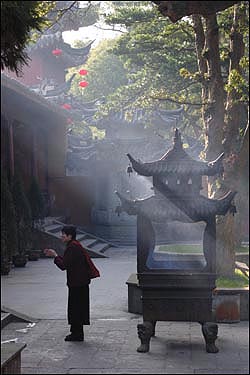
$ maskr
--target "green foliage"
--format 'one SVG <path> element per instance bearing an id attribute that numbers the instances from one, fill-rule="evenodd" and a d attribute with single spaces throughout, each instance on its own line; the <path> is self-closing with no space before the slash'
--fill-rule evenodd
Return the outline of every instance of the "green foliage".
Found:
<path id="1" fill-rule="evenodd" d="M 1 261 L 6 258 L 9 262 L 17 251 L 17 229 L 16 222 L 15 209 L 13 200 L 10 188 L 8 182 L 6 174 L 2 170 L 1 177 Z"/>
<path id="2" fill-rule="evenodd" d="M 36 30 L 41 31 L 47 24 L 46 20 L 44 16 L 54 5 L 54 2 L 48 1 L 1 1 L 1 69 L 7 68 L 15 72 L 19 75 L 24 64 L 28 64 L 28 56 L 24 49 L 30 38 L 32 30 Z"/>
<path id="3" fill-rule="evenodd" d="M 158 251 L 168 252 L 181 253 L 203 253 L 202 246 L 197 244 L 198 245 L 192 244 L 193 245 L 183 244 L 173 244 L 169 245 L 160 245 Z M 242 252 L 247 253 L 249 253 L 249 247 L 247 246 L 240 246 L 236 248 L 235 252 L 238 253 Z"/>
<path id="4" fill-rule="evenodd" d="M 236 252 L 240 252 L 238 253 L 242 252 L 245 253 L 249 253 L 249 246 L 239 246 L 238 248 L 237 246 Z"/>
<path id="5" fill-rule="evenodd" d="M 31 225 L 32 223 L 30 206 L 25 192 L 22 180 L 20 175 L 17 171 L 13 177 L 12 188 L 12 192 L 15 209 L 16 223 L 17 227 L 18 249 L 18 254 L 23 254 L 29 249 L 31 242 Z"/>
<path id="6" fill-rule="evenodd" d="M 202 105 L 207 104 L 201 102 L 201 90 L 209 84 L 210 80 L 209 74 L 201 75 L 198 71 L 195 41 L 192 19 L 188 17 L 174 24 L 166 17 L 161 16 L 155 6 L 150 2 L 111 2 L 105 18 L 106 23 L 116 28 L 123 26 L 128 31 L 122 33 L 121 37 L 117 38 L 111 50 L 121 61 L 127 71 L 126 75 L 128 80 L 125 84 L 121 85 L 109 96 L 106 104 L 102 109 L 104 115 L 111 111 L 121 109 L 129 111 L 133 108 L 143 107 L 148 108 L 176 109 L 177 104 L 184 104 L 185 116 L 183 123 L 183 127 L 188 134 L 197 136 L 197 131 L 202 138 Z M 232 77 L 228 80 L 230 57 L 229 45 L 233 19 L 233 7 L 217 14 L 220 31 L 220 52 L 222 73 L 227 90 L 236 89 L 241 101 L 247 101 L 246 89 L 248 86 L 247 63 L 248 47 L 248 23 L 246 17 L 242 16 L 239 21 L 241 30 L 244 34 L 244 40 L 247 47 L 245 56 L 240 63 L 243 71 L 240 77 Z M 244 7 L 248 6 L 244 1 Z"/>
<path id="7" fill-rule="evenodd" d="M 28 198 L 31 211 L 32 222 L 33 228 L 34 226 L 34 222 L 37 220 L 43 219 L 45 214 L 45 204 L 43 196 L 39 185 L 35 177 L 33 177 L 31 181 L 30 187 L 28 193 Z"/>
<path id="8" fill-rule="evenodd" d="M 243 102 L 248 102 L 249 95 L 248 91 L 249 87 L 248 88 L 248 83 L 243 77 L 236 69 L 232 69 L 229 74 L 228 78 L 228 82 L 225 86 L 225 88 L 226 92 L 230 93 L 234 92 L 236 93 L 238 97 L 238 101 Z"/>
<path id="9" fill-rule="evenodd" d="M 106 23 L 110 25 L 119 24 L 126 26 L 126 27 L 133 26 L 135 22 L 146 22 L 152 19 L 150 14 L 147 10 L 148 6 L 152 11 L 152 7 L 150 6 L 150 2 L 132 2 L 134 3 L 123 1 L 125 2 L 113 2 L 114 8 L 114 12 L 107 15 L 105 19 Z"/>
<path id="10" fill-rule="evenodd" d="M 169 245 L 163 245 L 159 246 L 159 251 L 175 253 L 202 253 L 203 250 L 201 245 L 197 245 L 179 244 L 173 244 Z"/>
<path id="11" fill-rule="evenodd" d="M 109 40 L 104 40 L 99 43 L 97 47 L 91 50 L 87 63 L 82 67 L 88 70 L 88 75 L 83 78 L 89 82 L 89 86 L 83 89 L 79 87 L 80 75 L 76 76 L 72 84 L 71 91 L 74 95 L 81 97 L 83 101 L 90 101 L 102 97 L 106 97 L 126 82 L 126 72 L 119 58 L 108 51 L 113 42 Z M 70 76 L 73 72 L 77 72 L 82 68 L 80 67 L 70 69 Z"/>
<path id="12" fill-rule="evenodd" d="M 99 43 L 97 47 L 91 50 L 87 63 L 79 67 L 70 69 L 67 77 L 70 77 L 74 72 L 78 73 L 81 68 L 85 69 L 89 72 L 84 78 L 78 75 L 74 79 L 71 86 L 70 93 L 82 100 L 83 104 L 89 101 L 104 98 L 107 100 L 112 94 L 116 90 L 127 82 L 126 72 L 120 59 L 109 51 L 110 46 L 112 46 L 114 42 L 109 40 L 104 40 Z M 104 136 L 103 132 L 98 131 L 94 125 L 89 127 L 84 121 L 80 122 L 75 122 L 72 127 L 77 133 L 87 135 L 91 130 L 92 137 L 103 138 Z M 86 80 L 89 84 L 85 89 L 79 87 L 79 82 L 82 80 Z M 78 47 L 82 47 L 84 43 L 77 41 L 73 44 Z M 103 113 L 101 109 L 99 113 Z"/>
<path id="13" fill-rule="evenodd" d="M 241 270 L 235 269 L 235 273 L 233 277 L 229 278 L 223 277 L 219 277 L 216 281 L 216 286 L 222 288 L 240 288 L 249 287 L 249 278 L 240 271 Z"/>
<path id="14" fill-rule="evenodd" d="M 127 72 L 127 82 L 116 89 L 108 98 L 108 101 L 102 112 L 107 113 L 113 110 L 121 109 L 130 111 L 134 108 L 146 108 L 150 111 L 155 108 L 174 109 L 184 103 L 187 115 L 183 122 L 183 128 L 188 124 L 192 126 L 188 131 L 190 135 L 194 135 L 192 127 L 201 128 L 200 112 L 202 103 L 200 99 L 201 85 L 201 78 L 197 73 L 197 65 L 194 38 L 194 32 L 190 21 L 180 21 L 177 25 L 170 22 L 168 18 L 160 16 L 156 8 L 151 2 L 137 2 L 133 5 L 127 4 L 115 6 L 113 11 L 105 19 L 109 25 L 124 25 L 128 30 L 115 40 L 115 45 L 109 49 L 121 60 Z M 187 80 L 183 79 L 184 69 L 188 74 Z"/>

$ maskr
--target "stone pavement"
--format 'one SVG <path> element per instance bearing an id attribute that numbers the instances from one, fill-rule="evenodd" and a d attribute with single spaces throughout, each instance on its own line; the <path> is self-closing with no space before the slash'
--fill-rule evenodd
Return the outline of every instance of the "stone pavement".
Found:
<path id="1" fill-rule="evenodd" d="M 216 354 L 210 354 L 205 351 L 205 344 L 199 323 L 189 322 L 156 322 L 156 336 L 151 339 L 149 353 L 139 353 L 135 350 L 140 344 L 137 334 L 137 324 L 142 321 L 141 315 L 127 313 L 127 287 L 126 282 L 131 273 L 136 272 L 136 251 L 135 247 L 111 249 L 107 251 L 108 258 L 93 259 L 101 273 L 101 278 L 92 280 L 90 288 L 91 302 L 91 326 L 84 326 L 85 336 L 85 342 L 65 342 L 64 338 L 68 331 L 66 316 L 67 293 L 65 273 L 56 268 L 51 259 L 41 259 L 37 262 L 28 262 L 25 268 L 13 268 L 8 276 L 2 276 L 2 305 L 18 312 L 37 319 L 36 323 L 31 324 L 23 322 L 10 323 L 2 331 L 2 341 L 13 340 L 20 342 L 25 342 L 27 346 L 22 353 L 22 374 L 32 374 L 137 374 L 245 374 L 249 374 L 248 339 L 248 321 L 231 324 L 218 324 L 219 334 L 216 343 L 220 351 Z"/>

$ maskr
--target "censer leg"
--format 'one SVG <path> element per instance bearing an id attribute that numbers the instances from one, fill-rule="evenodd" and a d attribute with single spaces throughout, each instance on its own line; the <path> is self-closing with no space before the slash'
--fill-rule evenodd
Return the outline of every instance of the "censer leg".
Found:
<path id="1" fill-rule="evenodd" d="M 153 336 L 155 336 L 155 333 L 156 321 L 151 321 L 153 327 L 151 328 L 153 328 L 152 335 Z"/>
<path id="2" fill-rule="evenodd" d="M 217 338 L 218 330 L 218 326 L 216 323 L 210 322 L 206 322 L 208 323 L 200 323 L 202 326 L 202 333 L 205 339 L 206 347 L 206 351 L 209 353 L 216 353 L 220 350 L 215 346 L 215 341 Z"/>
<path id="3" fill-rule="evenodd" d="M 152 322 L 146 321 L 141 324 L 138 324 L 137 326 L 138 332 L 138 336 L 141 341 L 141 344 L 137 349 L 138 352 L 148 352 L 150 347 L 150 339 L 153 333 L 153 326 Z"/>

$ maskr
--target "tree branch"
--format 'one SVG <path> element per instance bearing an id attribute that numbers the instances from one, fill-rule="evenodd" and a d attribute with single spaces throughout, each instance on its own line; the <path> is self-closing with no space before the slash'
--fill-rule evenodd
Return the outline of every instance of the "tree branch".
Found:
<path id="1" fill-rule="evenodd" d="M 93 25 L 94 27 L 101 30 L 112 31 L 119 32 L 124 34 L 127 32 L 125 31 L 120 30 L 113 28 L 115 27 L 111 28 L 105 28 L 97 25 Z"/>
<path id="2" fill-rule="evenodd" d="M 151 99 L 163 101 L 168 101 L 178 104 L 182 105 L 186 104 L 187 105 L 198 106 L 202 106 L 205 104 L 203 103 L 194 103 L 186 101 L 180 101 L 170 98 L 157 97 L 149 96 Z"/>

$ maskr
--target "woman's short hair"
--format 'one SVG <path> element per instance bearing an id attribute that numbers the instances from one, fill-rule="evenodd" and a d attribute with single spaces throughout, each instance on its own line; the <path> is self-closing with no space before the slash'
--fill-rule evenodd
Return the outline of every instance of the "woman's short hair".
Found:
<path id="1" fill-rule="evenodd" d="M 61 233 L 65 233 L 68 237 L 68 235 L 71 235 L 73 240 L 76 239 L 76 230 L 77 230 L 76 226 L 72 225 L 67 225 L 63 227 L 61 231 L 63 232 Z"/>

